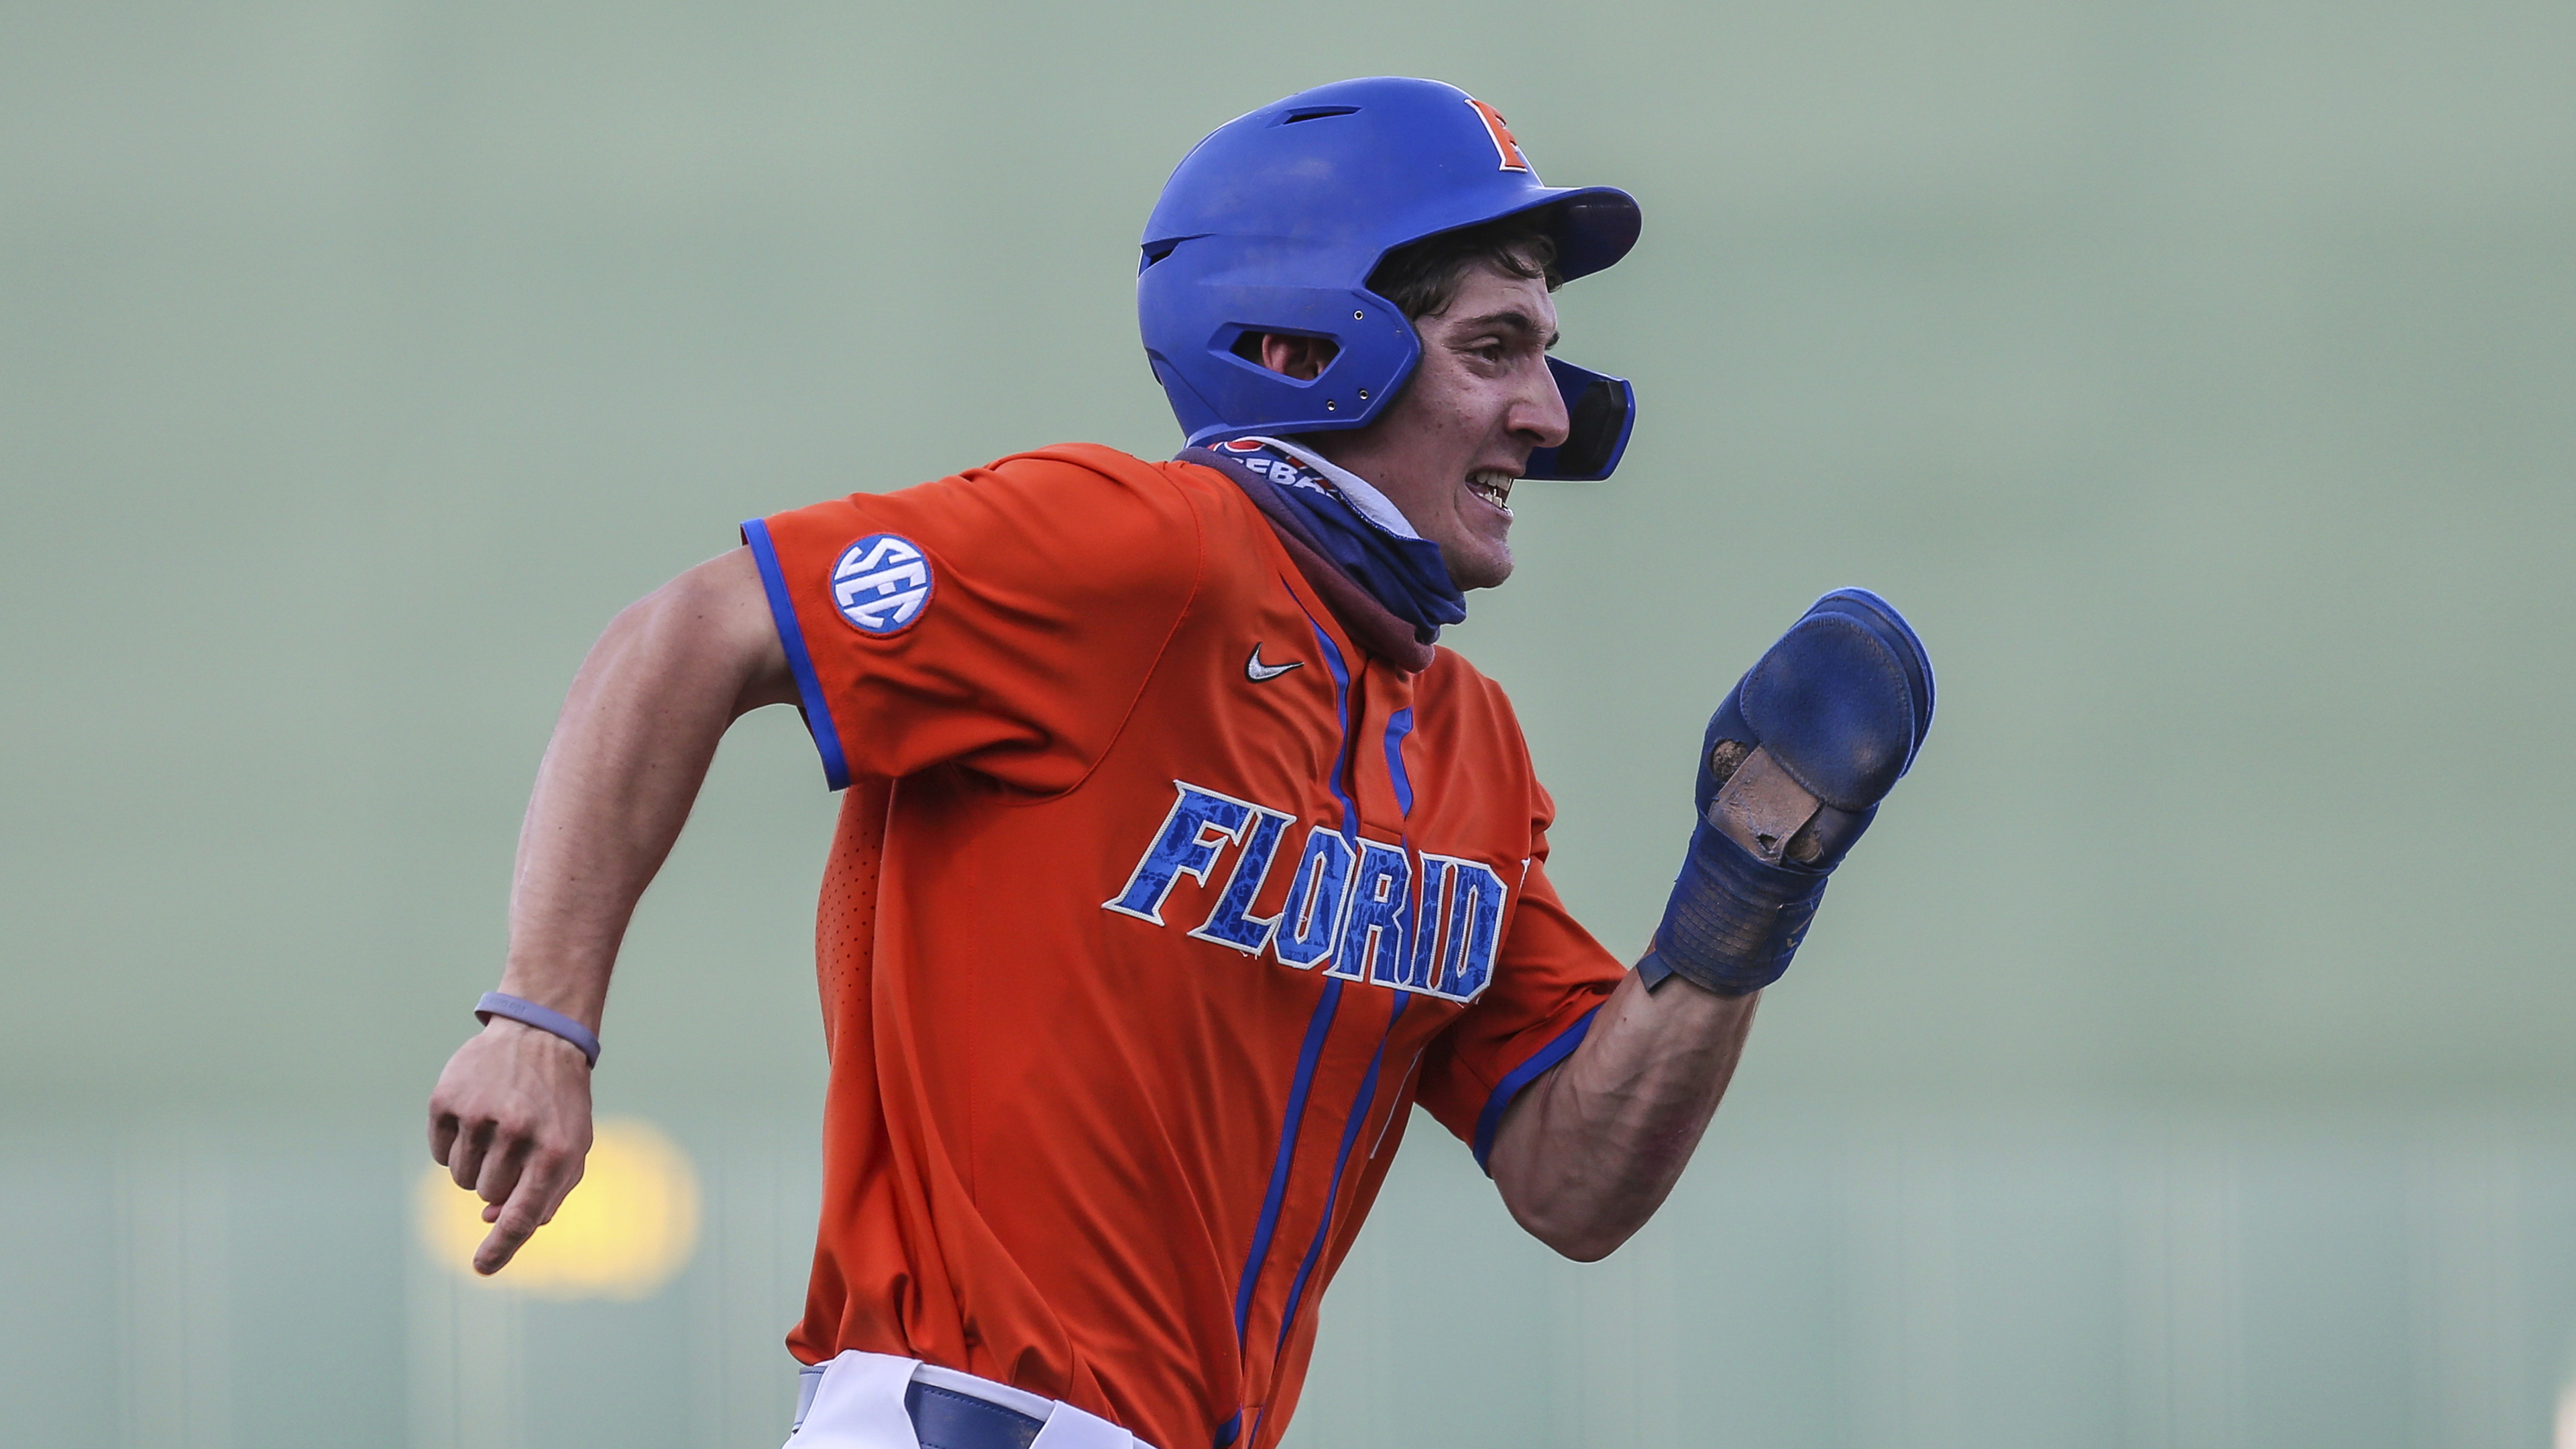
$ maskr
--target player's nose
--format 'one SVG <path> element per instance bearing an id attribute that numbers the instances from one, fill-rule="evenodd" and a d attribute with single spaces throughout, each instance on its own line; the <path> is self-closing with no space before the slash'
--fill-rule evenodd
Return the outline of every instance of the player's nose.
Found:
<path id="1" fill-rule="evenodd" d="M 1514 435 L 1529 442 L 1533 450 L 1561 446 L 1570 434 L 1570 420 L 1565 400 L 1542 356 L 1520 371 L 1507 416 L 1507 426 Z"/>

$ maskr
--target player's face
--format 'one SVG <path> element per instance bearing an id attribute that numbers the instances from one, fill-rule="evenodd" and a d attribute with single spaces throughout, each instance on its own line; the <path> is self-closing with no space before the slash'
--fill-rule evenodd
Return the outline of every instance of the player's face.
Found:
<path id="1" fill-rule="evenodd" d="M 1421 535 L 1439 544 L 1453 580 L 1462 589 L 1493 587 L 1511 573 L 1509 495 L 1536 448 L 1560 445 L 1567 437 L 1568 415 L 1544 357 L 1557 338 L 1557 314 L 1543 280 L 1517 278 L 1488 263 L 1470 272 L 1446 311 L 1415 319 L 1423 353 L 1415 371 L 1384 413 L 1361 430 L 1310 435 L 1306 443 L 1383 491 Z"/>

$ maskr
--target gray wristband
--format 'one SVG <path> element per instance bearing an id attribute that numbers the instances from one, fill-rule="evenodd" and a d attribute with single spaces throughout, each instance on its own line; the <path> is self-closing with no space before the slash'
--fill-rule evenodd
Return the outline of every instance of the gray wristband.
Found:
<path id="1" fill-rule="evenodd" d="M 513 996 L 497 992 L 487 992 L 481 997 L 475 1010 L 476 1017 L 487 1022 L 492 1016 L 499 1016 L 561 1037 L 581 1051 L 589 1065 L 595 1066 L 601 1047 L 596 1035 L 574 1019 L 541 1005 Z"/>

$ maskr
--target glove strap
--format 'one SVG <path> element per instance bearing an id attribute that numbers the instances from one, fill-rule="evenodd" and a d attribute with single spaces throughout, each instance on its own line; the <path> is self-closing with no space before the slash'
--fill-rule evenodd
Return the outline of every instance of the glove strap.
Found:
<path id="1" fill-rule="evenodd" d="M 498 1016 L 553 1034 L 569 1042 L 583 1053 L 587 1064 L 595 1067 L 601 1048 L 598 1036 L 576 1020 L 539 1004 L 498 992 L 487 992 L 479 1000 L 474 1012 L 478 1019 L 487 1023 L 491 1017 Z"/>
<path id="2" fill-rule="evenodd" d="M 1784 973 L 1809 927 L 1827 882 L 1827 872 L 1765 864 L 1704 819 L 1697 827 L 1650 950 L 1637 968 L 1650 990 L 1674 974 L 1721 995 L 1742 996 L 1769 986 Z"/>

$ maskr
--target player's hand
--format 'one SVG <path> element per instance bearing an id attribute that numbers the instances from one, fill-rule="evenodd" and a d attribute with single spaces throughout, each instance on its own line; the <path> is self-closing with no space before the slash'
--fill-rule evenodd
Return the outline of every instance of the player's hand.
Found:
<path id="1" fill-rule="evenodd" d="M 448 1168 L 455 1182 L 484 1199 L 483 1218 L 495 1226 L 473 1255 L 474 1271 L 486 1275 L 499 1271 L 538 1228 L 549 1221 L 581 1176 L 592 1137 L 590 1068 L 580 1049 L 561 1038 L 498 1016 L 454 1053 L 443 1071 L 429 1103 L 429 1135 L 432 1158 Z"/>
<path id="2" fill-rule="evenodd" d="M 1831 873 L 1873 819 L 1879 802 L 1912 764 L 1932 719 L 1934 690 L 1930 662 L 1919 638 L 1890 604 L 1865 590 L 1842 588 L 1817 601 L 1735 686 L 1712 718 L 1703 742 L 1693 800 L 1701 818 L 1653 944 L 1639 969 L 1650 988 L 1675 973 L 1721 995 L 1747 995 L 1779 978 L 1801 942 Z"/>

